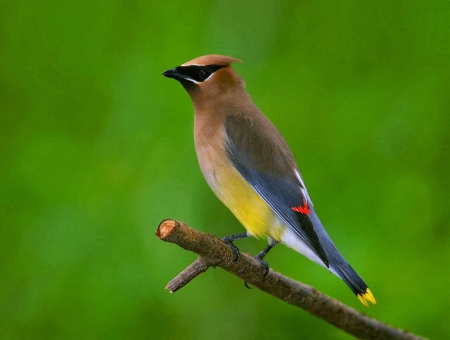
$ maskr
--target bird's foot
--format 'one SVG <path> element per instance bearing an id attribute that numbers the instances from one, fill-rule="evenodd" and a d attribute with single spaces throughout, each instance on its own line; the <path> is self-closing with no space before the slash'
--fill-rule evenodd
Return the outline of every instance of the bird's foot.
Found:
<path id="1" fill-rule="evenodd" d="M 254 257 L 261 265 L 264 269 L 264 272 L 263 277 L 267 276 L 269 272 L 269 266 L 267 262 L 263 260 L 262 259 L 260 255 L 261 253 Z M 247 281 L 244 281 L 244 284 L 247 289 L 251 289 L 251 287 L 249 286 Z"/>
<path id="2" fill-rule="evenodd" d="M 230 247 L 233 252 L 235 256 L 234 260 L 232 261 L 234 262 L 238 261 L 240 257 L 240 252 L 238 247 L 236 247 L 232 241 L 224 241 L 225 244 Z"/>
<path id="3" fill-rule="evenodd" d="M 246 233 L 242 233 L 240 234 L 236 234 L 228 236 L 221 238 L 221 241 L 228 245 L 231 249 L 233 252 L 235 256 L 235 259 L 232 261 L 234 262 L 238 261 L 240 257 L 240 253 L 238 248 L 234 245 L 233 241 L 240 239 L 249 237 L 250 236 Z"/>
<path id="4" fill-rule="evenodd" d="M 266 246 L 260 253 L 255 256 L 255 259 L 258 260 L 265 270 L 263 277 L 264 276 L 265 278 L 269 272 L 269 266 L 267 262 L 263 260 L 263 259 L 271 249 L 276 246 L 279 242 L 272 239 L 270 239 L 269 245 Z"/>
<path id="5" fill-rule="evenodd" d="M 254 257 L 260 264 L 264 269 L 264 272 L 263 277 L 267 276 L 269 272 L 269 266 L 267 262 L 262 259 L 265 256 L 261 256 L 261 253 Z M 265 255 L 264 253 L 263 255 Z"/>
<path id="6" fill-rule="evenodd" d="M 269 266 L 267 262 L 263 260 L 263 259 L 272 248 L 276 246 L 279 242 L 272 239 L 267 247 L 265 248 L 258 254 L 254 257 L 255 259 L 259 261 L 261 265 L 264 269 L 264 272 L 263 277 L 267 276 L 269 272 Z M 246 288 L 251 289 L 251 288 L 245 280 L 244 284 Z"/>

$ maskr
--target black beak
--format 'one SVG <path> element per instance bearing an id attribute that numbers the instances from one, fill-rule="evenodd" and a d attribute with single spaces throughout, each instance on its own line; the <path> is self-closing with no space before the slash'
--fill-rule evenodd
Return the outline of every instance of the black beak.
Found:
<path id="1" fill-rule="evenodd" d="M 168 70 L 164 72 L 163 73 L 162 75 L 166 77 L 176 79 L 178 80 L 184 77 L 180 74 L 180 73 L 177 68 L 173 68 L 173 69 Z"/>

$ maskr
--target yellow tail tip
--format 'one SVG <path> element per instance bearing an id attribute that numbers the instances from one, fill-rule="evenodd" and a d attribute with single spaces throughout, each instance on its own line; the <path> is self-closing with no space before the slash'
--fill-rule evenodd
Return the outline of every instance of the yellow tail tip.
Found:
<path id="1" fill-rule="evenodd" d="M 368 303 L 367 301 L 371 302 L 372 304 L 376 304 L 376 301 L 372 293 L 368 287 L 365 292 L 365 293 L 356 295 L 361 302 L 363 304 L 367 307 L 368 307 Z"/>

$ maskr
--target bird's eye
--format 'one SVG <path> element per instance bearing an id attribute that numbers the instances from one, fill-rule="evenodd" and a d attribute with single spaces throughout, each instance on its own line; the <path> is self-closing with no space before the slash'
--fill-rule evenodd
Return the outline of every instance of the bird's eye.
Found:
<path id="1" fill-rule="evenodd" d="M 187 66 L 180 66 L 179 69 L 181 76 L 182 81 L 191 81 L 196 84 L 203 82 L 209 78 L 216 71 L 223 66 L 211 65 L 206 66 L 194 65 Z"/>
<path id="2" fill-rule="evenodd" d="M 203 80 L 207 79 L 209 75 L 207 71 L 204 69 L 200 69 L 200 70 L 198 74 L 199 78 L 202 80 Z"/>

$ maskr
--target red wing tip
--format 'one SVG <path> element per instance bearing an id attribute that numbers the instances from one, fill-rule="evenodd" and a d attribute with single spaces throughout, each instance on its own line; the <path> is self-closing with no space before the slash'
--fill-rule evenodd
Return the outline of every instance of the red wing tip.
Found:
<path id="1" fill-rule="evenodd" d="M 300 213 L 309 215 L 310 213 L 309 207 L 306 201 L 307 200 L 303 200 L 303 206 L 295 206 L 291 208 L 294 211 Z"/>

